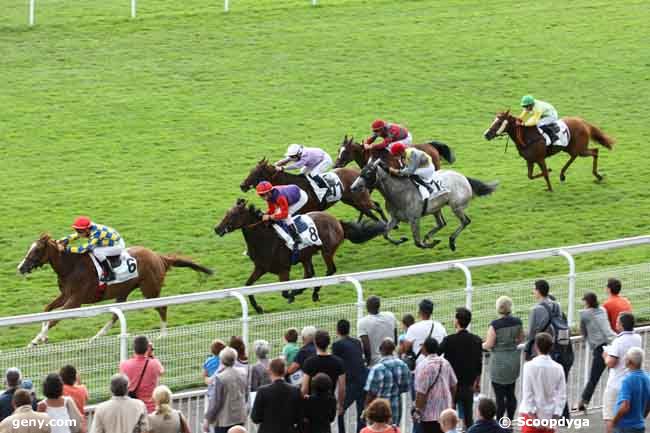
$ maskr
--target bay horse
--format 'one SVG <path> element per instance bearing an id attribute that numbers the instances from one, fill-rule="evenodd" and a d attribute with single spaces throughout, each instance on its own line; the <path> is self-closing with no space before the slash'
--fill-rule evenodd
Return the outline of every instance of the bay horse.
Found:
<path id="1" fill-rule="evenodd" d="M 528 178 L 532 180 L 543 176 L 547 185 L 547 191 L 552 192 L 552 187 L 548 175 L 551 170 L 547 167 L 544 159 L 562 151 L 566 152 L 571 156 L 560 171 L 560 179 L 563 183 L 566 179 L 566 172 L 569 167 L 578 156 L 585 157 L 591 156 L 593 159 L 592 172 L 597 181 L 604 179 L 598 172 L 598 159 L 599 149 L 587 147 L 591 138 L 609 150 L 613 148 L 615 140 L 605 134 L 597 127 L 578 117 L 562 117 L 570 132 L 570 140 L 568 146 L 547 146 L 544 138 L 536 126 L 525 126 L 507 110 L 498 114 L 489 128 L 485 131 L 484 136 L 488 141 L 506 134 L 513 140 L 521 157 L 527 161 Z M 535 163 L 540 167 L 541 173 L 533 174 Z"/>
<path id="2" fill-rule="evenodd" d="M 354 160 L 360 168 L 364 168 L 370 159 L 374 160 L 378 158 L 388 162 L 389 166 L 396 168 L 399 166 L 399 160 L 391 155 L 385 150 L 375 151 L 365 149 L 363 145 L 354 141 L 354 138 L 346 135 L 344 138 L 340 147 L 338 156 L 334 164 L 335 168 L 344 167 Z M 434 141 L 428 143 L 412 145 L 414 147 L 427 153 L 431 158 L 436 170 L 439 170 L 441 163 L 440 159 L 441 155 L 449 164 L 455 163 L 455 154 L 449 146 L 443 143 Z"/>
<path id="3" fill-rule="evenodd" d="M 292 253 L 270 224 L 262 221 L 263 212 L 252 205 L 248 205 L 246 200 L 240 198 L 219 223 L 214 228 L 215 233 L 220 237 L 241 228 L 247 247 L 247 254 L 254 264 L 254 269 L 244 285 L 248 286 L 253 284 L 266 273 L 278 275 L 279 281 L 289 281 L 292 261 L 302 263 L 305 279 L 315 276 L 312 260 L 313 255 L 320 251 L 327 269 L 326 276 L 336 273 L 336 266 L 334 262 L 334 255 L 345 238 L 354 243 L 363 243 L 383 233 L 385 225 L 382 221 L 364 224 L 341 221 L 325 212 L 311 212 L 307 214 L 315 222 L 322 245 L 305 247 L 300 251 L 296 260 L 292 260 Z M 304 289 L 290 291 L 283 291 L 282 295 L 291 303 L 297 294 L 303 293 Z M 264 311 L 253 295 L 249 295 L 249 299 L 256 312 L 261 315 Z M 319 301 L 319 286 L 313 289 L 312 300 L 315 302 Z"/>
<path id="4" fill-rule="evenodd" d="M 160 255 L 144 247 L 136 246 L 127 249 L 130 255 L 137 260 L 138 277 L 121 283 L 109 284 L 103 291 L 98 289 L 99 282 L 95 266 L 88 254 L 78 254 L 67 252 L 62 244 L 53 239 L 47 234 L 42 234 L 30 247 L 17 269 L 22 276 L 48 263 L 56 274 L 60 292 L 59 296 L 47 305 L 43 311 L 47 312 L 57 308 L 70 309 L 79 307 L 83 304 L 92 304 L 108 299 L 114 299 L 118 302 L 124 302 L 134 289 L 139 288 L 145 298 L 157 298 L 160 294 L 165 276 L 170 267 L 186 267 L 208 275 L 214 274 L 212 270 L 188 259 L 171 255 Z M 31 341 L 30 346 L 34 346 L 42 342 L 46 342 L 48 330 L 57 324 L 59 320 L 53 320 L 43 324 L 41 332 Z M 167 307 L 156 307 L 160 317 L 162 334 L 166 333 Z M 92 340 L 106 334 L 117 320 L 117 316 L 113 315 L 112 319 L 94 336 Z"/>
<path id="5" fill-rule="evenodd" d="M 277 169 L 265 158 L 259 161 L 240 185 L 241 191 L 246 192 L 253 188 L 261 181 L 268 181 L 275 185 L 297 185 L 308 194 L 309 200 L 298 213 L 302 214 L 315 211 L 322 211 L 334 205 L 336 202 L 324 202 L 319 201 L 311 186 L 309 180 L 303 175 L 296 175 Z M 351 192 L 350 187 L 359 174 L 358 170 L 347 168 L 333 170 L 340 179 L 342 187 L 342 202 L 355 208 L 360 211 L 359 222 L 364 215 L 377 222 L 380 218 L 386 222 L 386 216 L 378 202 L 371 200 L 369 191 Z M 379 213 L 379 219 L 374 213 Z"/>

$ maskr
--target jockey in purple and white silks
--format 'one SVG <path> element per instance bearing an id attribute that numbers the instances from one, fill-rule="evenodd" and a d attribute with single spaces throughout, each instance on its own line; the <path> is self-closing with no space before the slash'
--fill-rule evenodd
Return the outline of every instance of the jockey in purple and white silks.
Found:
<path id="1" fill-rule="evenodd" d="M 282 170 L 300 169 L 300 173 L 304 175 L 322 175 L 330 169 L 333 163 L 331 158 L 324 150 L 317 148 L 305 147 L 298 144 L 290 144 L 284 158 L 274 164 L 277 169 Z"/>

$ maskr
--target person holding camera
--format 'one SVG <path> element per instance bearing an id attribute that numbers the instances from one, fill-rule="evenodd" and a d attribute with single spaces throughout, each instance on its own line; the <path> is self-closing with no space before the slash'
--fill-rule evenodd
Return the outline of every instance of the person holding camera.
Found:
<path id="1" fill-rule="evenodd" d="M 120 363 L 119 371 L 128 377 L 129 381 L 129 397 L 141 400 L 145 403 L 148 413 L 152 413 L 155 409 L 155 404 L 152 398 L 154 389 L 158 386 L 160 377 L 164 372 L 164 368 L 158 359 L 154 357 L 154 348 L 145 335 L 135 337 L 133 344 L 134 356 L 129 359 Z"/>

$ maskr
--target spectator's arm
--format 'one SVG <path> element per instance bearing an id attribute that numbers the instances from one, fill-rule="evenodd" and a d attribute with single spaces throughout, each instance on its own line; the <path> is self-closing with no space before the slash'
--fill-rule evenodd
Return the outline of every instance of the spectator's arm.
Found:
<path id="1" fill-rule="evenodd" d="M 257 393 L 250 416 L 252 421 L 256 424 L 260 424 L 264 419 L 264 407 L 262 403 L 263 397 L 263 391 Z"/>
<path id="2" fill-rule="evenodd" d="M 605 363 L 608 368 L 615 368 L 619 361 L 619 359 L 618 357 L 607 354 L 605 354 Z"/>
<path id="3" fill-rule="evenodd" d="M 490 325 L 487 332 L 485 341 L 482 345 L 483 350 L 491 350 L 496 344 L 496 333 L 492 325 Z"/>
<path id="4" fill-rule="evenodd" d="M 308 374 L 304 373 L 302 379 L 301 388 L 301 392 L 303 396 L 309 395 L 310 387 L 310 377 Z"/>
<path id="5" fill-rule="evenodd" d="M 367 365 L 370 365 L 371 361 L 371 352 L 370 343 L 368 335 L 361 335 L 360 338 L 362 343 L 364 355 Z"/>
<path id="6" fill-rule="evenodd" d="M 581 314 L 580 321 L 580 332 L 583 337 L 583 339 L 586 339 L 587 337 L 587 330 L 586 323 L 584 319 Z"/>
<path id="7" fill-rule="evenodd" d="M 89 433 L 106 433 L 106 432 L 102 423 L 102 418 L 103 417 L 95 415 L 92 420 L 92 424 L 90 428 Z"/>
<path id="8" fill-rule="evenodd" d="M 341 374 L 338 379 L 338 414 L 343 415 L 345 411 L 344 404 L 345 406 L 346 384 L 346 374 Z"/>
<path id="9" fill-rule="evenodd" d="M 287 370 L 287 374 L 290 375 L 294 374 L 294 373 L 300 369 L 300 365 L 296 362 L 292 362 L 289 366 Z"/>
<path id="10" fill-rule="evenodd" d="M 377 396 L 377 395 L 369 391 L 366 394 L 365 404 L 364 407 L 367 408 L 370 404 Z"/>
<path id="11" fill-rule="evenodd" d="M 612 423 L 615 427 L 624 415 L 625 416 L 631 409 L 629 400 L 623 400 L 621 403 L 618 411 L 612 420 Z M 646 414 L 647 416 L 647 411 Z"/>

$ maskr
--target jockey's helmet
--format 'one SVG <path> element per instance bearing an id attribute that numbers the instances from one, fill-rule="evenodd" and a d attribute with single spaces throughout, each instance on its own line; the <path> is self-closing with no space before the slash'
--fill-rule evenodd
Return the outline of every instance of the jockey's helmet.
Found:
<path id="1" fill-rule="evenodd" d="M 523 107 L 531 105 L 534 105 L 535 101 L 534 97 L 531 95 L 526 95 L 522 97 L 521 104 L 522 108 Z"/>
<path id="2" fill-rule="evenodd" d="M 384 120 L 378 119 L 374 121 L 371 126 L 373 131 L 379 131 L 383 130 L 386 126 L 386 122 Z"/>
<path id="3" fill-rule="evenodd" d="M 393 155 L 398 155 L 402 154 L 405 150 L 407 145 L 403 144 L 405 143 L 397 142 L 390 147 L 390 153 Z"/>
<path id="4" fill-rule="evenodd" d="M 72 228 L 76 230 L 87 230 L 91 225 L 91 219 L 85 216 L 80 216 L 75 219 Z"/>
<path id="5" fill-rule="evenodd" d="M 302 154 L 304 148 L 302 145 L 296 144 L 290 144 L 285 155 L 286 157 L 295 158 L 299 158 Z"/>
<path id="6" fill-rule="evenodd" d="M 256 187 L 256 191 L 258 195 L 263 195 L 269 193 L 273 189 L 273 185 L 270 182 L 266 181 L 261 181 Z"/>

